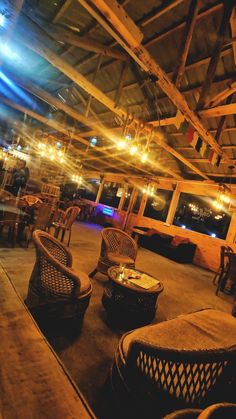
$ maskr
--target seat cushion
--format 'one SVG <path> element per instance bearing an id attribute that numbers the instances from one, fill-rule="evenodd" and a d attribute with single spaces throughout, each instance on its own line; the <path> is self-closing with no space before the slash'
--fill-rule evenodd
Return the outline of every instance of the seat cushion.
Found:
<path id="1" fill-rule="evenodd" d="M 107 259 L 108 257 L 109 261 L 114 262 L 114 264 L 133 264 L 134 262 L 135 261 L 131 258 L 127 256 L 121 255 L 117 253 L 108 252 L 107 255 Z"/>
<path id="2" fill-rule="evenodd" d="M 78 276 L 80 280 L 81 284 L 80 291 L 79 289 L 78 295 L 82 295 L 80 294 L 85 293 L 91 288 L 91 282 L 87 274 L 81 271 L 76 271 L 76 273 Z"/>
<path id="3" fill-rule="evenodd" d="M 185 315 L 182 315 L 172 320 L 166 321 L 150 326 L 139 328 L 122 336 L 118 349 L 122 358 L 126 358 L 131 343 L 135 341 L 145 344 L 173 350 L 185 351 L 219 349 L 226 350 L 232 347 L 236 348 L 236 318 L 227 313 L 211 309 L 208 309 Z"/>

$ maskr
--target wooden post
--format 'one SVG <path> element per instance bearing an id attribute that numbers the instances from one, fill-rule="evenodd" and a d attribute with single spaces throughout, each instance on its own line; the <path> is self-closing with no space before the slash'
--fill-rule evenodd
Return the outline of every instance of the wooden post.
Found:
<path id="1" fill-rule="evenodd" d="M 174 191 L 172 197 L 166 220 L 166 224 L 171 225 L 173 224 L 173 222 L 175 214 L 178 204 L 180 195 L 179 184 L 180 183 L 177 183 Z"/>

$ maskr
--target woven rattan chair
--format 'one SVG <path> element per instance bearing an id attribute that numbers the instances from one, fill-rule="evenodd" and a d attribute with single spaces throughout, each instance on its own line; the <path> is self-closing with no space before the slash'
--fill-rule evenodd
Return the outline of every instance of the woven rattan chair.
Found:
<path id="1" fill-rule="evenodd" d="M 135 262 L 137 255 L 137 244 L 128 234 L 121 230 L 113 227 L 110 227 L 103 229 L 101 233 L 102 237 L 100 256 L 98 261 L 97 266 L 89 275 L 91 277 L 95 276 L 96 273 L 99 272 L 106 275 L 109 267 L 116 265 L 124 264 L 128 267 L 135 268 Z"/>
<path id="2" fill-rule="evenodd" d="M 145 418 L 150 417 L 159 418 L 171 411 L 183 408 L 201 408 L 212 403 L 224 401 L 235 402 L 236 396 L 235 388 L 236 366 L 236 319 L 229 314 L 215 310 L 209 309 L 175 318 L 176 319 L 141 328 L 123 335 L 118 346 L 111 375 L 111 382 L 113 391 L 119 400 L 120 404 L 130 404 L 133 409 L 137 408 L 140 412 L 145 411 Z"/>
<path id="3" fill-rule="evenodd" d="M 232 293 L 233 288 L 235 288 L 236 280 L 236 253 L 229 252 L 228 255 L 228 261 L 226 265 L 226 267 L 224 271 L 220 277 L 218 281 L 218 283 L 216 291 L 217 296 L 219 291 L 230 293 Z M 231 283 L 231 290 L 226 291 L 225 287 L 228 281 L 229 282 Z"/>
<path id="4" fill-rule="evenodd" d="M 43 204 L 39 204 L 38 208 L 37 208 L 35 216 L 35 220 L 33 224 L 29 224 L 25 229 L 25 237 L 27 248 L 32 238 L 33 232 L 33 231 L 38 229 L 41 230 L 46 230 L 50 220 L 52 212 L 52 206 L 45 204 L 41 203 Z"/>
<path id="5" fill-rule="evenodd" d="M 27 205 L 31 206 L 33 205 L 42 203 L 42 201 L 38 196 L 30 195 L 25 195 L 22 197 L 22 201 L 23 199 L 27 204 Z"/>
<path id="6" fill-rule="evenodd" d="M 71 206 L 67 210 L 60 214 L 60 217 L 59 221 L 53 221 L 51 225 L 55 228 L 55 232 L 54 235 L 57 239 L 58 238 L 61 232 L 61 242 L 63 242 L 66 231 L 68 231 L 68 239 L 67 246 L 69 246 L 71 238 L 71 234 L 72 226 L 74 222 L 79 214 L 80 210 L 80 208 L 75 206 Z"/>
<path id="7" fill-rule="evenodd" d="M 215 274 L 213 279 L 213 283 L 214 285 L 218 285 L 220 283 L 223 276 L 226 272 L 228 267 L 229 261 L 229 254 L 232 253 L 233 253 L 233 249 L 229 246 L 221 246 L 220 253 L 220 265 L 217 272 Z"/>
<path id="8" fill-rule="evenodd" d="M 92 290 L 91 282 L 86 274 L 79 271 L 76 273 L 72 268 L 72 256 L 68 249 L 55 238 L 49 234 L 39 230 L 35 230 L 33 234 L 33 238 L 36 249 L 36 262 L 29 282 L 28 293 L 25 302 L 38 323 L 44 329 L 49 327 L 49 329 L 56 328 L 63 329 L 69 322 L 71 329 L 79 330 L 83 319 L 84 314 L 88 306 Z"/>
<path id="9" fill-rule="evenodd" d="M 187 409 L 179 410 L 167 415 L 163 419 L 236 419 L 236 404 L 230 403 L 218 403 L 210 406 L 205 409 Z"/>

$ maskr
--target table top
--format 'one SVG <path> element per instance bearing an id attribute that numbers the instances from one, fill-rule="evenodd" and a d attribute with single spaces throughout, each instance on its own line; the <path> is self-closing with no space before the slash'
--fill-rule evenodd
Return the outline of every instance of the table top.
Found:
<path id="1" fill-rule="evenodd" d="M 153 280 L 157 281 L 156 285 L 155 285 L 150 288 L 146 289 L 131 282 L 131 280 L 136 278 L 124 279 L 122 276 L 119 266 L 113 266 L 108 269 L 108 276 L 111 281 L 127 289 L 141 293 L 158 293 L 158 294 L 163 291 L 164 287 L 163 285 L 158 279 L 147 273 L 139 270 L 131 269 L 124 269 L 124 274 L 125 276 L 130 273 L 136 275 L 134 274 L 140 275 L 144 274 L 151 278 Z"/>
<path id="2" fill-rule="evenodd" d="M 142 230 L 138 228 L 133 228 L 132 231 L 133 233 L 137 233 L 141 235 L 146 235 L 147 233 L 147 231 Z"/>

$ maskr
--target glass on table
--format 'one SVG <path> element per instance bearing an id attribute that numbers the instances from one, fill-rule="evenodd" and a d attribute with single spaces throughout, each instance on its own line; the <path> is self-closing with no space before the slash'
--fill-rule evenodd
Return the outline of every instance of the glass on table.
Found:
<path id="1" fill-rule="evenodd" d="M 123 280 L 125 275 L 125 270 L 126 264 L 122 263 L 120 263 L 119 266 L 119 275 L 121 280 Z"/>

